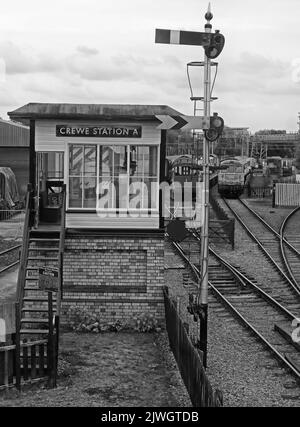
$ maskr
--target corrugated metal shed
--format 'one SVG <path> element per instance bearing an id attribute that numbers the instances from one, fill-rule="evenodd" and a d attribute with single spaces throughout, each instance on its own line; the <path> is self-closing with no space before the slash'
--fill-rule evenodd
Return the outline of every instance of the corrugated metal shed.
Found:
<path id="1" fill-rule="evenodd" d="M 95 104 L 91 104 L 37 103 L 30 103 L 18 109 L 8 113 L 11 119 L 20 121 L 27 124 L 29 119 L 88 119 L 115 120 L 141 120 L 145 121 L 155 120 L 155 115 L 178 115 L 182 114 L 167 105 L 145 105 Z"/>
<path id="2" fill-rule="evenodd" d="M 29 128 L 23 124 L 7 121 L 0 119 L 0 147 L 29 147 Z"/>

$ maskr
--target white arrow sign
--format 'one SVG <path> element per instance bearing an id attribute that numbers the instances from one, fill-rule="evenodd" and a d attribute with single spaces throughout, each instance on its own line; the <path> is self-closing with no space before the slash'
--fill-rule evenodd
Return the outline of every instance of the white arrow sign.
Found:
<path id="1" fill-rule="evenodd" d="M 206 118 L 202 116 L 180 116 L 160 115 L 156 115 L 156 118 L 162 122 L 157 128 L 162 130 L 179 129 L 183 130 L 202 129 L 210 129 L 210 117 Z"/>

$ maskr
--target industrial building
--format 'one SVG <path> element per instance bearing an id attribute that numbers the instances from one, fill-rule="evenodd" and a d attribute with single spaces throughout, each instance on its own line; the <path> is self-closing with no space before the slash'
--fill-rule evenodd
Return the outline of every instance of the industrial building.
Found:
<path id="1" fill-rule="evenodd" d="M 17 122 L 0 119 L 0 167 L 9 167 L 14 173 L 16 177 L 19 192 L 21 196 L 25 195 L 27 184 L 29 181 L 29 127 L 23 124 Z"/>

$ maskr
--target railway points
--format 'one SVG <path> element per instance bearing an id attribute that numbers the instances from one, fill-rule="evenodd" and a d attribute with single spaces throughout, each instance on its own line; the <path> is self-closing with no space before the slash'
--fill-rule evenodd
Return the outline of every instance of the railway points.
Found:
<path id="1" fill-rule="evenodd" d="M 288 286 L 292 291 L 295 298 L 300 299 L 300 288 L 298 283 L 294 277 L 289 277 L 289 274 L 284 255 L 280 235 L 267 223 L 244 203 L 240 200 L 227 200 L 223 199 L 223 201 L 251 238 L 259 247 L 265 256 Z M 300 261 L 300 254 L 288 241 L 283 243 L 294 250 L 294 252 Z M 280 298 L 284 298 L 283 294 Z"/>
<path id="2" fill-rule="evenodd" d="M 281 405 L 297 406 L 297 399 L 300 399 L 300 389 L 297 383 L 300 373 L 294 366 L 295 359 L 299 362 L 297 349 L 274 330 L 275 324 L 283 329 L 289 329 L 294 315 L 271 299 L 269 295 L 261 290 L 255 279 L 244 274 L 234 266 L 217 255 L 216 251 L 211 248 L 211 253 L 209 273 L 210 288 L 209 301 L 212 311 L 209 322 L 209 330 L 214 332 L 212 347 L 222 354 L 222 336 L 216 337 L 220 332 L 234 336 L 240 335 L 240 342 L 231 342 L 232 348 L 228 351 L 227 358 L 231 366 L 232 360 L 240 357 L 233 352 L 236 345 L 239 349 L 239 353 L 245 354 L 245 348 L 252 354 L 252 358 L 244 357 L 243 368 L 246 373 L 256 359 L 256 361 L 256 372 L 260 372 L 260 378 L 269 389 L 274 390 L 274 397 L 281 390 L 276 402 L 282 398 Z M 175 252 L 182 254 L 187 266 L 190 262 L 189 274 L 190 280 L 182 270 L 177 270 L 177 274 L 184 283 L 183 290 L 178 290 L 179 284 L 174 285 L 173 291 L 174 297 L 180 293 L 181 314 L 190 325 L 192 333 L 196 335 L 198 331 L 190 316 L 186 316 L 183 304 L 188 302 L 188 293 L 198 293 L 197 280 L 193 274 L 197 274 L 199 261 L 199 243 L 195 235 L 186 241 L 176 245 Z M 232 387 L 236 387 L 235 381 L 239 382 L 244 375 L 236 371 L 232 379 L 226 378 L 226 368 L 224 368 L 225 373 L 221 373 L 225 387 L 229 387 L 227 399 L 235 406 L 237 402 L 233 402 L 234 391 Z M 221 378 L 214 371 L 214 364 L 218 365 L 221 361 L 215 353 L 207 369 L 213 373 L 213 381 L 217 382 Z M 293 392 L 287 393 L 284 386 L 288 383 L 293 384 Z M 260 364 L 257 360 L 257 356 L 253 351 L 254 347 L 256 352 L 263 355 Z M 245 404 L 246 395 L 250 391 L 244 390 L 245 396 L 240 396 L 239 398 Z M 217 335 L 215 329 L 217 323 L 222 323 Z M 260 385 L 256 384 L 258 397 L 262 391 L 258 389 Z M 290 356 L 289 362 L 285 356 L 287 352 Z M 174 281 L 176 270 L 171 273 Z M 266 407 L 269 403 L 268 398 L 265 397 Z M 268 356 L 268 351 L 272 352 L 273 356 Z M 267 357 L 269 362 L 262 362 Z M 252 405 L 256 406 L 254 398 Z M 264 366 L 268 365 L 267 372 Z M 263 343 L 261 348 L 259 341 Z M 286 399 L 289 394 L 290 400 Z M 276 362 L 280 360 L 280 365 Z M 255 387 L 255 383 L 250 386 Z"/>

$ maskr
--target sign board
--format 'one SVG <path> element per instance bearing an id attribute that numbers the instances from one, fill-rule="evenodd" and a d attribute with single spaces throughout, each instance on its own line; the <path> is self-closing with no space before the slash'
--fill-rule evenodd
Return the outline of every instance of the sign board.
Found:
<path id="1" fill-rule="evenodd" d="M 112 138 L 142 138 L 142 126 L 127 126 L 121 125 L 105 126 L 101 125 L 95 126 L 78 125 L 74 126 L 64 125 L 56 125 L 56 137 L 79 137 Z"/>
<path id="2" fill-rule="evenodd" d="M 187 237 L 188 233 L 184 222 L 178 219 L 174 219 L 168 224 L 167 228 L 167 232 L 172 240 L 176 242 L 180 242 L 184 240 Z"/>
<path id="3" fill-rule="evenodd" d="M 155 43 L 171 44 L 190 45 L 205 46 L 209 46 L 211 39 L 212 35 L 209 33 L 203 32 L 185 31 L 165 29 L 156 29 L 155 39 Z"/>
<path id="4" fill-rule="evenodd" d="M 156 115 L 156 118 L 162 122 L 157 128 L 163 130 L 178 129 L 184 130 L 199 129 L 210 129 L 210 119 L 202 116 L 187 116 L 179 115 L 181 116 L 160 115 Z"/>
<path id="5" fill-rule="evenodd" d="M 59 288 L 59 282 L 58 271 L 57 269 L 45 268 L 39 268 L 39 288 L 42 290 L 53 292 L 57 292 Z"/>

